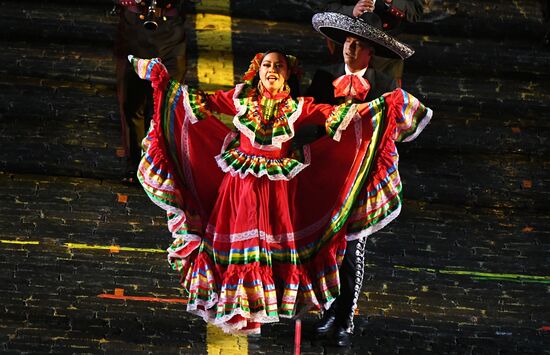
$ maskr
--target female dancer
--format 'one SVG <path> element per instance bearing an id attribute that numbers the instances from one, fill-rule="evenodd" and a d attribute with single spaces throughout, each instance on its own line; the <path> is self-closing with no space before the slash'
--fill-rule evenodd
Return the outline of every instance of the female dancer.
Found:
<path id="1" fill-rule="evenodd" d="M 432 112 L 404 90 L 396 90 L 368 103 L 338 105 L 315 104 L 311 98 L 292 98 L 288 83 L 295 67 L 295 59 L 276 50 L 254 56 L 243 82 L 228 92 L 220 91 L 210 95 L 184 86 L 170 79 L 160 60 L 129 58 L 139 76 L 151 81 L 154 89 L 155 112 L 149 133 L 143 142 L 144 152 L 137 176 L 151 200 L 165 210 L 174 240 L 168 250 L 169 263 L 181 274 L 181 282 L 186 292 L 187 310 L 231 333 L 259 333 L 261 323 L 277 322 L 280 317 L 292 317 L 308 309 L 325 310 L 339 293 L 338 267 L 345 250 L 346 238 L 363 238 L 381 228 L 398 215 L 401 203 L 400 196 L 401 185 L 397 169 L 397 156 L 394 142 L 412 140 L 430 120 Z M 325 124 L 327 136 L 298 150 L 289 149 L 295 133 L 304 123 Z M 216 118 L 215 113 L 232 114 L 234 130 L 228 128 Z"/>

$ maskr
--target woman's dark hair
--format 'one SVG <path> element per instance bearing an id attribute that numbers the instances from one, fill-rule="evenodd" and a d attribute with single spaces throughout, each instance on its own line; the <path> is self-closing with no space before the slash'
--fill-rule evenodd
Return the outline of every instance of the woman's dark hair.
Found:
<path id="1" fill-rule="evenodd" d="M 286 81 L 290 89 L 290 94 L 292 97 L 296 97 L 300 96 L 300 80 L 297 74 L 292 69 L 285 52 L 279 49 L 272 49 L 264 52 L 264 57 L 270 53 L 274 53 L 281 54 L 285 60 L 290 74 L 288 79 Z M 253 87 L 257 86 L 260 79 L 259 76 L 259 71 L 257 72 L 252 82 Z"/>

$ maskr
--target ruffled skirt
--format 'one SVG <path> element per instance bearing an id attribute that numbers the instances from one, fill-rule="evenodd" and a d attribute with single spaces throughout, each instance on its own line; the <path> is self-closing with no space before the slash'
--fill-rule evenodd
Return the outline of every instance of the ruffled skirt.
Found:
<path id="1" fill-rule="evenodd" d="M 211 115 L 193 123 L 181 105 L 161 105 L 144 142 L 145 153 L 139 168 L 138 177 L 149 197 L 167 212 L 168 224 L 174 240 L 168 251 L 169 262 L 181 275 L 181 282 L 186 292 L 187 310 L 230 333 L 259 333 L 261 324 L 275 322 L 281 317 L 293 317 L 305 311 L 327 309 L 339 294 L 338 268 L 345 252 L 346 240 L 363 237 L 381 228 L 399 213 L 401 184 L 397 170 L 397 154 L 394 143 L 396 126 L 382 114 L 370 118 L 353 120 L 337 142 L 328 137 L 321 138 L 297 154 L 297 170 L 286 179 L 276 179 L 257 171 L 253 164 L 247 168 L 227 161 L 228 140 L 236 135 Z M 417 127 L 416 123 L 409 127 L 412 133 Z"/>
<path id="2" fill-rule="evenodd" d="M 280 321 L 278 317 L 292 317 L 309 309 L 325 310 L 339 294 L 338 266 L 345 251 L 345 224 L 358 191 L 364 156 L 367 145 L 358 135 L 364 128 L 360 120 L 337 142 L 325 137 L 304 148 L 303 170 L 289 180 L 272 180 L 266 175 L 258 177 L 252 173 L 243 176 L 232 170 L 223 173 L 219 158 L 224 140 L 233 133 L 214 118 L 207 118 L 194 124 L 183 123 L 180 130 L 170 132 L 159 129 L 154 123 L 145 143 L 146 151 L 139 170 L 139 178 L 151 198 L 168 212 L 169 224 L 175 240 L 169 250 L 169 260 L 173 268 L 180 272 L 182 285 L 186 291 L 187 309 L 228 332 L 237 333 L 258 333 L 260 324 Z M 172 149 L 167 149 L 171 142 L 180 142 Z"/>

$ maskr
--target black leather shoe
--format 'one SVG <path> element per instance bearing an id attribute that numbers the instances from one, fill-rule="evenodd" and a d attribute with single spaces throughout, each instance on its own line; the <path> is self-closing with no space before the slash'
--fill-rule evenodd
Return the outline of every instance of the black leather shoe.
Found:
<path id="1" fill-rule="evenodd" d="M 315 326 L 315 332 L 319 335 L 323 335 L 333 331 L 335 327 L 336 317 L 335 311 L 331 308 L 324 313 L 322 318 Z"/>
<path id="2" fill-rule="evenodd" d="M 334 335 L 334 339 L 335 345 L 339 346 L 340 347 L 349 347 L 351 344 L 352 333 L 350 333 L 346 330 L 344 328 L 338 327 L 335 332 Z"/>

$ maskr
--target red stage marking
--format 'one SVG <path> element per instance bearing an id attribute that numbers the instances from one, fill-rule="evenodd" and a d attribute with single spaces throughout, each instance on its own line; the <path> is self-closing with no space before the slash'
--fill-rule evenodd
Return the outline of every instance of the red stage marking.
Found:
<path id="1" fill-rule="evenodd" d="M 298 355 L 300 354 L 301 334 L 301 320 L 299 319 L 298 318 L 295 322 L 295 342 L 294 344 L 295 348 L 294 355 Z"/>
<path id="2" fill-rule="evenodd" d="M 117 193 L 118 198 L 118 202 L 121 203 L 127 203 L 128 197 L 127 195 L 119 193 Z"/>
<path id="3" fill-rule="evenodd" d="M 542 331 L 550 331 L 550 326 L 543 326 L 539 329 Z"/>
<path id="4" fill-rule="evenodd" d="M 187 304 L 187 300 L 178 298 L 160 298 L 154 297 L 132 296 L 125 296 L 123 289 L 116 288 L 113 294 L 100 294 L 96 297 L 110 299 L 126 300 L 139 301 L 150 302 L 173 303 L 180 303 Z"/>
<path id="5" fill-rule="evenodd" d="M 120 158 L 125 157 L 126 155 L 125 149 L 121 148 L 117 148 L 116 151 L 116 156 Z"/>

